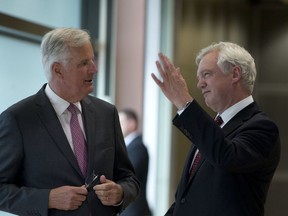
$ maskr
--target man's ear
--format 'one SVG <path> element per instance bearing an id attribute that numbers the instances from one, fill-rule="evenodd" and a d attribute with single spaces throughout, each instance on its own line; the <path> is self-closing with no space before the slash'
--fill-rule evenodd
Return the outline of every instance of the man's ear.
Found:
<path id="1" fill-rule="evenodd" d="M 233 69 L 232 73 L 233 77 L 232 78 L 234 82 L 239 82 L 237 81 L 241 80 L 242 76 L 242 69 L 241 67 L 237 65 L 238 66 L 234 66 Z"/>
<path id="2" fill-rule="evenodd" d="M 52 65 L 52 72 L 54 75 L 55 76 L 61 78 L 63 77 L 62 72 L 62 67 L 61 63 L 57 62 L 54 62 Z"/>

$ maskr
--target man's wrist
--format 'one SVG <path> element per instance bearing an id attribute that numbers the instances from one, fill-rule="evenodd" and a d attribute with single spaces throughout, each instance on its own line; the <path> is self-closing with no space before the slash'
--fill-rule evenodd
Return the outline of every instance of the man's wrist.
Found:
<path id="1" fill-rule="evenodd" d="M 124 199 L 122 199 L 119 203 L 112 205 L 116 207 L 122 205 Z"/>
<path id="2" fill-rule="evenodd" d="M 182 112 L 190 105 L 193 100 L 189 100 L 191 101 L 187 101 L 185 104 L 185 105 L 178 109 L 178 112 Z"/>

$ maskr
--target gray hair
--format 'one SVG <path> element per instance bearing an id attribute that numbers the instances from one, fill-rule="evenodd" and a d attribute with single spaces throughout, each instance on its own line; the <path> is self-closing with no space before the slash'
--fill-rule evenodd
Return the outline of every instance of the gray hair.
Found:
<path id="1" fill-rule="evenodd" d="M 221 69 L 223 73 L 227 73 L 231 72 L 231 68 L 235 66 L 240 66 L 243 80 L 243 84 L 246 89 L 251 93 L 253 92 L 254 85 L 256 77 L 256 68 L 254 60 L 252 56 L 242 47 L 236 44 L 229 42 L 220 42 L 218 43 L 214 43 L 207 47 L 202 49 L 199 53 L 196 58 L 196 62 L 197 66 L 198 66 L 202 58 L 207 54 L 213 51 L 218 51 L 218 57 L 217 66 Z"/>
<path id="2" fill-rule="evenodd" d="M 90 42 L 91 42 L 91 38 L 88 32 L 84 30 L 73 28 L 57 28 L 45 34 L 42 40 L 41 46 L 42 62 L 46 77 L 49 82 L 51 78 L 51 68 L 52 64 L 56 61 L 62 62 L 66 60 L 69 56 L 69 48 L 74 47 L 80 47 Z"/>

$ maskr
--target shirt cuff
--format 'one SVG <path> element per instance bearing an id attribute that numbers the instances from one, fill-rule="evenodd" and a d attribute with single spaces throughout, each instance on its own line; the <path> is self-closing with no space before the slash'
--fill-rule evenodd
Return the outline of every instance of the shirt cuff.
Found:
<path id="1" fill-rule="evenodd" d="M 186 102 L 186 103 L 182 108 L 177 111 L 177 114 L 180 115 L 181 115 L 184 110 L 190 105 L 192 101 L 190 101 Z"/>
<path id="2" fill-rule="evenodd" d="M 120 202 L 114 205 L 112 205 L 116 207 L 122 205 L 123 201 L 123 198 Z"/>

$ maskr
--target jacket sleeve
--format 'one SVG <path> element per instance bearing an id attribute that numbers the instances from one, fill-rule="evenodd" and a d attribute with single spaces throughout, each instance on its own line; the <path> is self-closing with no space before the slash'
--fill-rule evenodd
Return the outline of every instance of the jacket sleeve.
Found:
<path id="1" fill-rule="evenodd" d="M 279 132 L 277 127 L 274 122 L 269 119 L 265 114 L 253 105 L 242 110 L 233 117 L 222 129 L 215 124 L 213 119 L 200 107 L 196 101 L 193 101 L 180 116 L 176 116 L 173 121 L 174 125 L 195 144 L 201 153 L 213 166 L 235 172 L 247 172 L 256 171 L 265 167 L 271 171 L 275 169 L 279 161 L 280 144 L 279 139 Z"/>
<path id="2" fill-rule="evenodd" d="M 48 213 L 48 199 L 50 190 L 46 189 L 40 189 L 24 187 L 17 186 L 21 183 L 21 174 L 24 156 L 22 142 L 21 131 L 18 126 L 17 122 L 14 116 L 8 111 L 4 111 L 0 116 L 0 162 L 0 209 L 14 214 L 21 215 L 39 215 L 46 216 Z"/>

